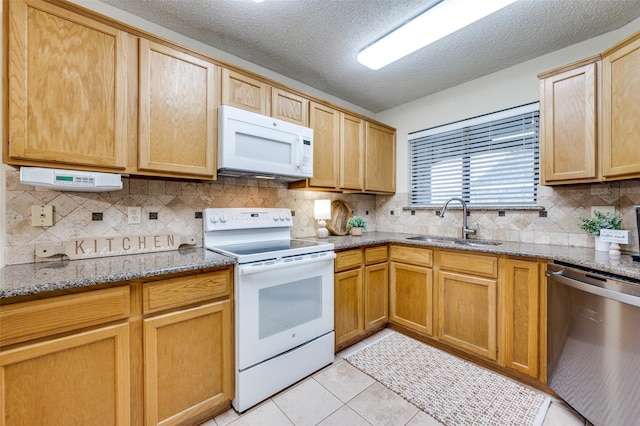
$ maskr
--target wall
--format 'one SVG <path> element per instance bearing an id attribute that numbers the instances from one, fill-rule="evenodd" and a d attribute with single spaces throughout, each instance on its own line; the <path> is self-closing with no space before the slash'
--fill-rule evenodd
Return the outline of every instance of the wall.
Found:
<path id="1" fill-rule="evenodd" d="M 423 233 L 434 235 L 460 235 L 461 213 L 453 211 L 443 219 L 436 217 L 433 210 L 417 210 L 413 213 L 402 209 L 408 206 L 408 166 L 407 137 L 408 133 L 540 100 L 538 74 L 602 52 L 629 36 L 640 30 L 640 19 L 636 19 L 623 28 L 551 53 L 481 78 L 385 111 L 378 114 L 377 119 L 397 128 L 397 194 L 392 197 L 377 197 L 376 221 L 378 230 Z M 497 211 L 472 211 L 468 222 L 478 229 L 479 237 L 514 241 L 565 244 L 580 246 L 593 246 L 593 240 L 577 227 L 579 217 L 590 216 L 590 206 L 615 206 L 623 218 L 623 227 L 634 230 L 634 243 L 626 249 L 638 251 L 638 242 L 633 205 L 640 204 L 640 181 L 635 180 L 601 185 L 576 185 L 552 188 L 540 186 L 538 204 L 547 210 L 547 218 L 539 217 L 538 211 L 519 211 L 507 210 L 504 217 L 499 217 Z"/>
<path id="2" fill-rule="evenodd" d="M 7 252 L 7 264 L 27 263 L 47 259 L 35 258 L 35 244 L 59 244 L 74 238 L 107 237 L 172 234 L 185 236 L 195 234 L 198 246 L 202 245 L 202 219 L 195 218 L 195 213 L 209 207 L 266 207 L 289 208 L 294 212 L 293 237 L 315 236 L 317 226 L 313 216 L 313 199 L 344 199 L 356 214 L 366 216 L 367 211 L 372 219 L 375 208 L 375 197 L 370 195 L 344 195 L 306 191 L 288 190 L 285 183 L 249 179 L 223 178 L 215 182 L 198 182 L 141 178 L 124 178 L 122 191 L 97 193 L 63 192 L 41 189 L 19 183 L 19 172 L 11 170 L 6 172 Z M 54 226 L 46 228 L 31 226 L 30 207 L 34 204 L 52 204 L 54 209 Z M 138 225 L 127 224 L 127 206 L 142 206 L 142 223 Z M 91 215 L 96 212 L 103 213 L 103 221 L 93 221 Z M 158 212 L 158 220 L 148 220 L 149 212 Z M 375 231 L 375 223 L 370 219 L 367 229 Z"/>

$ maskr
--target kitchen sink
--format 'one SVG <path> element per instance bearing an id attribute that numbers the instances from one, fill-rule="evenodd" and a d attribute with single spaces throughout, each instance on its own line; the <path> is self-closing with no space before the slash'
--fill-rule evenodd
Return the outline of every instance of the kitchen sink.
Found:
<path id="1" fill-rule="evenodd" d="M 455 244 L 473 246 L 494 246 L 502 244 L 501 242 L 485 240 L 471 239 L 459 239 L 446 237 L 428 236 L 416 236 L 406 238 L 410 240 L 429 242 L 454 245 Z"/>
<path id="2" fill-rule="evenodd" d="M 457 239 L 453 238 L 442 237 L 426 236 L 416 236 L 414 237 L 409 237 L 406 239 L 412 240 L 430 242 L 439 243 L 443 243 L 452 244 L 456 243 Z"/>

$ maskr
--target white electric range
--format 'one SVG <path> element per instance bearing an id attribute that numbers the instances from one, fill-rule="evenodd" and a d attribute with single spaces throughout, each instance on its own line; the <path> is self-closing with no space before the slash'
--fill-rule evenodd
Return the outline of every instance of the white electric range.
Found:
<path id="1" fill-rule="evenodd" d="M 332 362 L 334 357 L 333 306 L 333 275 L 335 254 L 331 243 L 291 238 L 292 215 L 290 209 L 258 208 L 210 208 L 203 211 L 203 226 L 204 246 L 208 249 L 236 258 L 238 263 L 234 269 L 236 392 L 232 404 L 237 411 L 242 412 Z"/>

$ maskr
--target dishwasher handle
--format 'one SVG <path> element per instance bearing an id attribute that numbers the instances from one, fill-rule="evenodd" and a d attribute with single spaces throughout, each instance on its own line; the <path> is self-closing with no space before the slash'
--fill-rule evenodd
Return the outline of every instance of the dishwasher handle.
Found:
<path id="1" fill-rule="evenodd" d="M 640 297 L 600 287 L 571 278 L 564 276 L 562 270 L 556 272 L 547 270 L 545 275 L 549 278 L 563 284 L 588 293 L 614 300 L 637 307 L 640 307 Z"/>

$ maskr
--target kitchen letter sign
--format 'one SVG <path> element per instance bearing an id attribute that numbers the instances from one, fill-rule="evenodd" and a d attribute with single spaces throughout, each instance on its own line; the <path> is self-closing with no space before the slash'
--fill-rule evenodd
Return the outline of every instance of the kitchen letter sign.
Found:
<path id="1" fill-rule="evenodd" d="M 82 238 L 74 239 L 58 245 L 46 244 L 40 244 L 36 245 L 36 256 L 41 257 L 49 257 L 55 255 L 62 254 L 67 255 L 71 260 L 79 259 L 114 256 L 176 250 L 182 245 L 196 245 L 196 235 L 185 236 L 181 236 L 173 234 L 166 234 L 164 235 L 150 235 L 115 237 Z"/>

